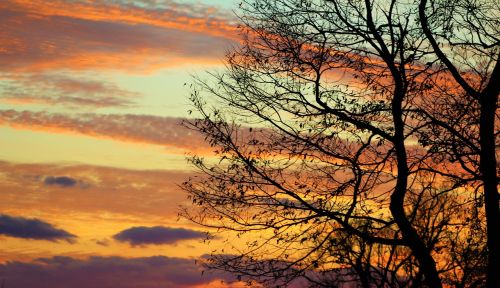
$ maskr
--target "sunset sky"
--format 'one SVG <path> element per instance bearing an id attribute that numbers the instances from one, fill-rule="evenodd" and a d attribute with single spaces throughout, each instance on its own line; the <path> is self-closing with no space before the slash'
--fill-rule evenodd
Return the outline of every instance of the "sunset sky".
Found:
<path id="1" fill-rule="evenodd" d="M 178 124 L 187 116 L 190 75 L 204 75 L 204 71 L 221 68 L 225 51 L 238 43 L 234 12 L 238 2 L 231 0 L 1 0 L 0 5 L 0 193 L 0 281 L 5 280 L 5 288 L 26 287 L 149 287 L 237 287 L 230 275 L 203 273 L 194 261 L 213 251 L 211 246 L 204 243 L 204 229 L 177 217 L 178 206 L 186 201 L 186 194 L 177 187 L 194 172 L 184 159 L 188 153 L 208 153 L 203 139 Z M 215 241 L 210 245 L 223 245 Z"/>

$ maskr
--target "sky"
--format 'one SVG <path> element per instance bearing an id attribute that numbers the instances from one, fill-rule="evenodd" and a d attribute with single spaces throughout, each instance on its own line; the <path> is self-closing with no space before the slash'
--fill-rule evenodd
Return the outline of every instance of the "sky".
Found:
<path id="1" fill-rule="evenodd" d="M 177 186 L 195 172 L 187 163 L 186 155 L 192 153 L 208 153 L 209 149 L 201 137 L 179 125 L 190 109 L 188 88 L 193 75 L 204 75 L 205 71 L 221 68 L 225 51 L 238 43 L 234 10 L 237 6 L 237 0 L 172 1 L 168 0 L 1 0 L 0 5 L 0 243 L 0 280 L 6 288 L 27 287 L 149 287 L 241 287 L 230 274 L 218 273 L 204 273 L 198 264 L 218 243 L 217 239 L 206 245 L 204 229 L 178 217 L 179 205 L 187 203 L 186 194 Z"/>

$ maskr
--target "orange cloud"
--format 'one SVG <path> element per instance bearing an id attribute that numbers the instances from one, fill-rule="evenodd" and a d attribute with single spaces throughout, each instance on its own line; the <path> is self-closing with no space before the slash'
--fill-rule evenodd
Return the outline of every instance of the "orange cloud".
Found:
<path id="1" fill-rule="evenodd" d="M 56 255 L 74 256 L 79 258 L 91 255 L 118 255 L 126 257 L 137 257 L 163 254 L 179 257 L 197 257 L 207 252 L 208 248 L 202 244 L 200 239 L 187 239 L 173 243 L 162 243 L 165 247 L 139 245 L 132 249 L 127 243 L 122 243 L 111 237 L 130 227 L 144 226 L 151 227 L 162 225 L 171 228 L 182 228 L 192 230 L 201 230 L 195 224 L 178 220 L 178 205 L 188 203 L 187 195 L 177 186 L 189 177 L 194 176 L 192 172 L 172 170 L 134 170 L 84 165 L 28 164 L 0 162 L 0 211 L 5 214 L 17 217 L 42 219 L 58 228 L 77 236 L 76 243 L 36 241 L 0 235 L 3 249 L 10 253 L 0 257 L 0 261 L 25 260 Z"/>
<path id="2" fill-rule="evenodd" d="M 62 1 L 17 1 L 13 0 L 0 2 L 0 66 L 2 71 L 39 71 L 55 69 L 75 70 L 82 69 L 106 69 L 125 70 L 129 72 L 149 72 L 156 69 L 188 63 L 219 63 L 223 52 L 227 46 L 235 40 L 235 27 L 222 12 L 214 12 L 213 8 L 183 4 L 179 5 L 169 2 L 161 7 L 151 4 L 135 5 L 116 2 L 110 3 L 91 1 L 77 1 L 69 3 Z"/>
<path id="3" fill-rule="evenodd" d="M 178 214 L 178 205 L 188 200 L 185 193 L 177 185 L 194 174 L 192 172 L 169 170 L 152 170 L 146 171 L 82 165 L 69 166 L 65 165 L 37 164 L 17 164 L 0 161 L 0 190 L 4 192 L 0 193 L 0 211 L 14 215 L 29 216 L 35 211 L 53 212 L 57 215 L 73 213 L 95 213 L 96 217 L 101 213 L 108 213 L 133 216 L 139 219 L 143 217 L 144 221 L 137 223 L 141 225 L 162 224 L 158 219 L 171 220 Z M 75 185 L 52 185 L 51 179 L 71 179 Z M 78 230 L 73 233 L 78 234 Z"/>
<path id="4" fill-rule="evenodd" d="M 204 142 L 202 136 L 186 128 L 181 125 L 182 118 L 153 116 L 149 115 L 115 114 L 79 114 L 72 116 L 64 114 L 53 114 L 45 112 L 39 112 L 8 110 L 0 110 L 0 125 L 8 125 L 12 127 L 22 129 L 39 130 L 57 133 L 74 133 L 129 142 L 134 142 L 168 146 L 191 151 L 208 151 L 209 147 Z"/>
<path id="5" fill-rule="evenodd" d="M 129 2 L 79 1 L 74 1 L 70 2 L 62 0 L 58 0 L 47 3 L 46 1 L 20 0 L 11 0 L 2 4 L 3 8 L 11 9 L 15 11 L 22 11 L 45 16 L 61 16 L 96 21 L 103 21 L 120 22 L 132 24 L 144 24 L 173 29 L 177 29 L 192 32 L 200 32 L 215 36 L 221 36 L 225 38 L 237 39 L 236 34 L 237 29 L 231 15 L 210 6 L 190 4 L 183 4 L 172 1 L 167 1 L 160 5 L 159 3 L 148 1 L 138 1 L 141 5 L 135 5 Z"/>

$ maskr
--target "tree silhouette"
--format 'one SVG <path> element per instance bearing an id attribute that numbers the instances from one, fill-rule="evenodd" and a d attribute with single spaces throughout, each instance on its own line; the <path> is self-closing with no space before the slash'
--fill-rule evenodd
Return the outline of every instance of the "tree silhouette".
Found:
<path id="1" fill-rule="evenodd" d="M 445 284 L 460 287 L 500 287 L 497 268 L 500 255 L 500 220 L 496 153 L 498 128 L 496 110 L 499 91 L 500 5 L 495 1 L 458 1 L 422 0 L 418 3 L 404 1 L 248 0 L 240 5 L 242 45 L 228 52 L 226 70 L 211 74 L 211 80 L 197 80 L 191 99 L 200 118 L 185 124 L 204 135 L 220 159 L 216 162 L 194 155 L 190 161 L 203 173 L 183 184 L 195 206 L 184 209 L 183 216 L 205 226 L 233 232 L 247 244 L 243 247 L 237 243 L 229 256 L 218 250 L 207 264 L 211 267 L 233 272 L 248 280 L 256 280 L 269 285 L 285 285 L 300 277 L 312 286 L 327 287 L 358 285 L 365 287 L 441 287 Z"/>

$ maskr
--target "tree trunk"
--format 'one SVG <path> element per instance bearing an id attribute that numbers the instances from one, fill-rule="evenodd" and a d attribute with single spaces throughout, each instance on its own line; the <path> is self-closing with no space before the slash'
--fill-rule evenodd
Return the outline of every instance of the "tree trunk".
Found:
<path id="1" fill-rule="evenodd" d="M 480 102 L 481 106 L 480 127 L 480 144 L 481 150 L 479 167 L 483 183 L 487 230 L 488 265 L 487 272 L 487 287 L 497 288 L 500 287 L 500 221 L 499 198 L 497 183 L 495 135 L 495 118 L 496 108 L 500 86 L 498 82 L 500 79 L 500 65 L 499 58 L 494 69 L 488 85 L 481 94 Z"/>
<path id="2" fill-rule="evenodd" d="M 391 196 L 390 209 L 396 223 L 401 230 L 403 238 L 408 244 L 414 255 L 418 261 L 420 266 L 419 268 L 424 276 L 424 283 L 433 288 L 441 288 L 442 284 L 437 271 L 435 262 L 431 255 L 431 251 L 428 249 L 420 238 L 417 232 L 411 225 L 404 211 L 404 200 L 406 193 L 409 171 L 407 163 L 407 158 L 406 149 L 404 141 L 404 123 L 402 119 L 401 97 L 395 96 L 395 100 L 392 108 L 395 132 L 394 137 L 394 142 L 397 159 L 397 168 L 398 172 L 395 190 Z"/>

